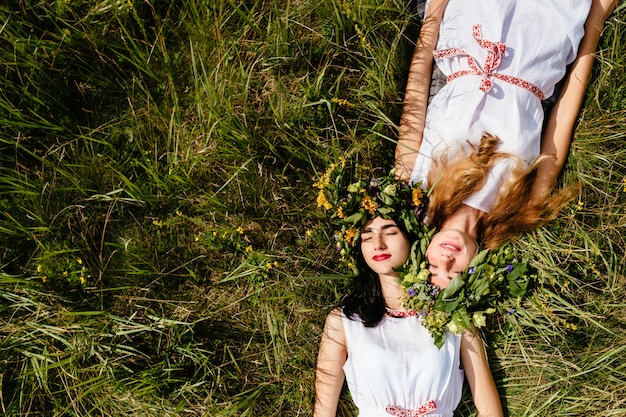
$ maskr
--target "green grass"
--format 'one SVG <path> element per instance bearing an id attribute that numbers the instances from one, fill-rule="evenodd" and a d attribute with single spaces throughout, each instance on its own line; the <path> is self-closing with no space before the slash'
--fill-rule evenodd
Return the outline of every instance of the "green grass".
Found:
<path id="1" fill-rule="evenodd" d="M 88 2 L 72 0 L 27 2 L 0 7 L 0 353 L 0 411 L 5 415 L 84 416 L 294 416 L 311 415 L 316 352 L 324 316 L 346 293 L 347 279 L 334 250 L 332 233 L 315 206 L 314 178 L 341 155 L 351 155 L 365 166 L 390 167 L 408 62 L 419 27 L 411 6 L 396 0 L 339 1 L 335 0 L 215 0 Z M 617 416 L 626 413 L 624 351 L 626 330 L 624 260 L 626 213 L 625 9 L 621 7 L 608 23 L 563 180 L 583 184 L 579 205 L 573 204 L 550 226 L 522 239 L 520 247 L 539 267 L 538 285 L 520 313 L 501 318 L 493 327 L 510 330 L 489 335 L 494 370 L 509 416 Z M 343 395 L 339 415 L 352 415 L 352 403 Z M 469 400 L 460 407 L 460 415 L 475 415 Z"/>

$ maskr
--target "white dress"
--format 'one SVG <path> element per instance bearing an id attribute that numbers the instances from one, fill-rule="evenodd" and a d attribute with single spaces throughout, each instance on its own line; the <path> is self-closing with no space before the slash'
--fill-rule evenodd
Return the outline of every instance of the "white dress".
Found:
<path id="1" fill-rule="evenodd" d="M 446 57 L 436 59 L 437 65 L 445 75 L 454 77 L 437 94 L 428 106 L 423 139 L 411 177 L 412 182 L 425 180 L 433 162 L 445 151 L 452 155 L 463 147 L 468 150 L 466 140 L 477 145 L 485 132 L 499 137 L 503 141 L 498 150 L 515 155 L 525 164 L 529 164 L 539 155 L 543 114 L 540 97 L 532 91 L 528 83 L 535 85 L 546 98 L 551 96 L 555 85 L 565 74 L 567 65 L 575 59 L 584 31 L 584 25 L 592 0 L 449 0 L 441 22 L 437 50 L 442 51 L 457 47 L 458 56 L 451 53 Z M 488 212 L 492 206 L 502 183 L 514 164 L 509 158 L 494 166 L 483 189 L 471 196 L 465 203 L 475 208 Z M 499 65 L 495 63 L 491 72 L 487 61 L 489 48 L 497 42 L 503 42 Z M 498 46 L 492 54 L 498 62 Z M 491 89 L 487 84 L 481 91 L 481 82 L 491 83 Z M 463 71 L 476 72 L 465 75 Z M 474 30 L 479 24 L 477 36 Z M 508 76 L 513 82 L 504 80 Z M 484 75 L 485 68 L 489 74 Z"/>
<path id="2" fill-rule="evenodd" d="M 416 317 L 397 318 L 385 316 L 376 327 L 365 327 L 356 315 L 352 320 L 342 315 L 348 350 L 348 357 L 344 367 L 347 382 L 353 401 L 359 409 L 359 417 L 380 417 L 401 416 L 403 410 L 415 411 L 428 404 L 434 405 L 436 409 L 425 414 L 424 417 L 451 417 L 461 398 L 464 375 L 460 362 L 461 335 L 448 334 L 445 342 L 441 349 L 436 348 L 432 337 Z M 395 407 L 396 412 L 385 410 L 389 407 Z"/>

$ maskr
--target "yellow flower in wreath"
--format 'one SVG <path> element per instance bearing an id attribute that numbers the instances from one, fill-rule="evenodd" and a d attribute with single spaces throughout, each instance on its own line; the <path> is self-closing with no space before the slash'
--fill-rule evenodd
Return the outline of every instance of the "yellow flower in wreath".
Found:
<path id="1" fill-rule="evenodd" d="M 421 204 L 421 200 L 423 197 L 423 191 L 421 188 L 417 187 L 418 188 L 414 188 L 412 192 L 412 199 L 413 203 L 415 206 L 419 206 Z"/>
<path id="2" fill-rule="evenodd" d="M 367 210 L 370 215 L 374 215 L 378 207 L 378 204 L 374 201 L 373 201 L 369 195 L 366 195 L 363 199 L 361 203 L 362 207 Z"/>

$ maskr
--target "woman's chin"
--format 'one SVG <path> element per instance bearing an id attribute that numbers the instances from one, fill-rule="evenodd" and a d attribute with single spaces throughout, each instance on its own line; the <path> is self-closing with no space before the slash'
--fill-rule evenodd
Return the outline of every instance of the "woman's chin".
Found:
<path id="1" fill-rule="evenodd" d="M 444 278 L 431 277 L 431 284 L 435 285 L 442 289 L 445 289 L 448 285 L 450 283 L 450 279 Z"/>

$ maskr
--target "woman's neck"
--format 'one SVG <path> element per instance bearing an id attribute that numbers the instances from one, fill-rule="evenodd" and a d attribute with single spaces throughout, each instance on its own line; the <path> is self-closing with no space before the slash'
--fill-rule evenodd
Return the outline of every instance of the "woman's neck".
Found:
<path id="1" fill-rule="evenodd" d="M 461 230 L 472 236 L 476 241 L 478 237 L 478 226 L 481 219 L 486 213 L 480 210 L 474 208 L 467 205 L 463 204 L 459 209 L 445 220 L 442 225 L 441 230 L 452 229 Z"/>
<path id="2" fill-rule="evenodd" d="M 382 291 L 384 301 L 386 307 L 392 310 L 403 310 L 403 302 L 405 298 L 405 293 L 400 284 L 397 276 L 393 275 L 379 275 Z"/>

